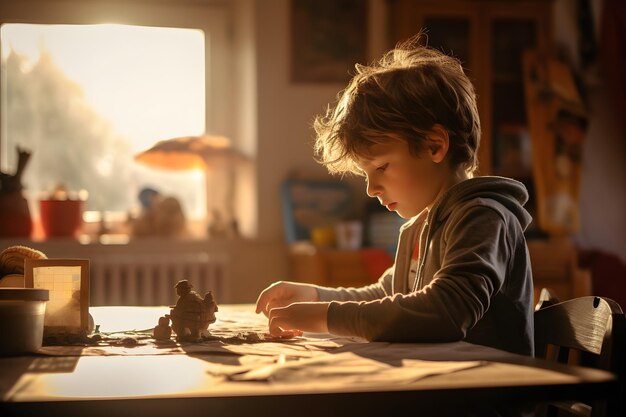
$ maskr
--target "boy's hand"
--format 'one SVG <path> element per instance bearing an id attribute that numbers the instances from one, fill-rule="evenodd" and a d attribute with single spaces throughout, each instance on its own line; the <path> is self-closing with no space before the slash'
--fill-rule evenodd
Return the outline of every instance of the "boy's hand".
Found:
<path id="1" fill-rule="evenodd" d="M 269 333 L 274 336 L 289 336 L 300 335 L 304 331 L 320 333 L 328 333 L 327 320 L 327 312 L 329 303 L 325 302 L 299 302 L 283 307 L 272 308 L 269 312 Z"/>
<path id="2" fill-rule="evenodd" d="M 296 302 L 309 302 L 318 301 L 319 298 L 318 293 L 314 285 L 302 283 L 280 281 L 271 285 L 261 292 L 256 303 L 256 314 L 263 312 L 269 318 L 269 311 L 274 308 L 286 306 Z"/>

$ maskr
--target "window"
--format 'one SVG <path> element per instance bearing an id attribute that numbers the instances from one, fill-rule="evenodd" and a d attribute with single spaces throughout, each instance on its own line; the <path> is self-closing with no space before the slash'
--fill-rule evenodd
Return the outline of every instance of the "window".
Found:
<path id="1" fill-rule="evenodd" d="M 204 219 L 207 205 L 204 173 L 195 171 L 166 171 L 149 168 L 134 161 L 133 156 L 162 139 L 228 130 L 229 119 L 221 115 L 219 110 L 228 100 L 228 61 L 225 57 L 225 15 L 207 6 L 195 11 L 190 6 L 166 7 L 157 5 L 128 7 L 114 6 L 100 12 L 74 4 L 62 21 L 52 19 L 29 12 L 33 20 L 15 22 L 3 15 L 0 31 L 2 62 L 0 166 L 7 173 L 16 169 L 16 145 L 33 152 L 23 179 L 34 216 L 38 214 L 37 202 L 41 194 L 61 185 L 70 191 L 87 190 L 86 210 L 103 213 L 128 213 L 139 208 L 138 193 L 145 188 L 153 188 L 164 194 L 179 198 L 188 219 Z M 105 16 L 124 23 L 93 23 Z"/>

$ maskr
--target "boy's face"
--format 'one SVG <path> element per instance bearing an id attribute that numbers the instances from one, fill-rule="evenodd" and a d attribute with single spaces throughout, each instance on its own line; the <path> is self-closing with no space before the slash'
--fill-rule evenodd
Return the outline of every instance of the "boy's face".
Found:
<path id="1" fill-rule="evenodd" d="M 386 206 L 389 211 L 396 211 L 402 218 L 409 218 L 418 214 L 433 203 L 437 197 L 443 190 L 450 177 L 450 171 L 446 164 L 441 161 L 434 152 L 429 149 L 424 150 L 417 156 L 410 153 L 408 145 L 405 141 L 393 141 L 389 143 L 375 145 L 370 149 L 371 157 L 359 159 L 356 164 L 365 173 L 367 184 L 367 194 L 371 197 L 376 197 L 382 205 Z"/>

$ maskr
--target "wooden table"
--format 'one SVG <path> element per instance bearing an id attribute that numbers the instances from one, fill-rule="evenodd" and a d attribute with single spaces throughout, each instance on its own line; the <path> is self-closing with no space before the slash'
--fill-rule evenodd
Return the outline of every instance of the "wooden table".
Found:
<path id="1" fill-rule="evenodd" d="M 439 344 L 403 344 L 369 343 L 356 339 L 333 339 L 326 335 L 305 335 L 304 340 L 287 342 L 240 343 L 236 337 L 200 343 L 155 345 L 151 339 L 137 337 L 142 347 L 100 346 L 87 348 L 45 347 L 39 355 L 0 358 L 0 415 L 119 416 L 266 416 L 393 415 L 410 409 L 421 415 L 458 415 L 468 411 L 521 403 L 572 398 L 602 399 L 617 392 L 617 383 L 613 374 L 592 369 L 564 366 L 463 342 Z M 168 312 L 167 307 L 96 307 L 90 311 L 102 331 L 151 328 L 155 325 L 159 316 Z M 253 314 L 251 305 L 222 305 L 217 315 L 219 320 L 210 328 L 214 335 L 227 335 L 231 331 L 247 333 L 263 332 L 266 326 L 265 317 Z M 453 367 L 458 364 L 465 369 L 420 377 L 420 371 L 436 366 Z"/>

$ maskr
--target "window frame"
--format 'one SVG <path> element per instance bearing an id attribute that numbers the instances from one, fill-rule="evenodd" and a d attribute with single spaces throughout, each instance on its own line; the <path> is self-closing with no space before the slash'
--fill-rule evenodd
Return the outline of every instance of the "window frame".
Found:
<path id="1" fill-rule="evenodd" d="M 43 24 L 74 24 L 81 25 L 111 23 L 141 26 L 201 29 L 205 35 L 205 132 L 232 137 L 233 121 L 233 85 L 231 31 L 231 11 L 224 2 L 206 1 L 201 2 L 150 0 L 118 1 L 88 0 L 81 1 L 63 0 L 38 1 L 34 0 L 24 0 L 1 7 L 0 12 L 0 25 L 10 23 Z M 9 155 L 10 151 L 3 142 L 6 137 L 2 99 L 0 101 L 0 166 L 4 167 L 6 162 L 3 150 Z M 4 79 L 0 84 L 0 94 L 4 83 Z"/>

